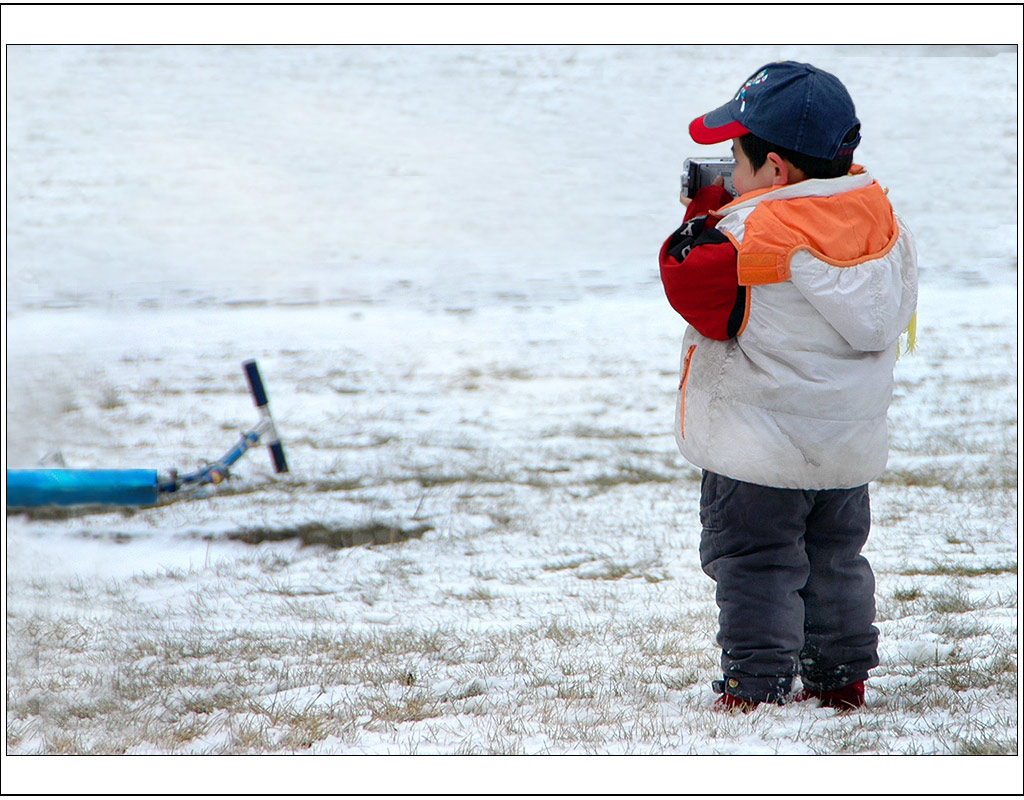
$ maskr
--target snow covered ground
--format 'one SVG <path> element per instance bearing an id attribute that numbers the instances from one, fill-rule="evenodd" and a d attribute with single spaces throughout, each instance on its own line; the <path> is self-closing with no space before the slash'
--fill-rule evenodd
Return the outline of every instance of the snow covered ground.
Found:
<path id="1" fill-rule="evenodd" d="M 276 477 L 263 450 L 249 454 L 214 496 L 142 511 L 10 513 L 6 519 L 7 753 L 161 753 L 895 754 L 1018 753 L 1018 352 L 1017 59 L 1004 49 L 616 47 L 88 47 L 12 47 L 7 50 L 7 466 L 189 468 L 224 451 L 255 418 L 239 363 L 258 359 L 293 471 Z M 873 488 L 874 530 L 866 552 L 877 573 L 881 658 L 863 711 L 845 716 L 799 704 L 727 718 L 710 712 L 717 663 L 713 586 L 698 568 L 697 471 L 679 458 L 670 432 L 682 323 L 663 299 L 655 253 L 682 214 L 676 199 L 681 160 L 701 152 L 684 133 L 689 119 L 719 104 L 757 66 L 780 57 L 811 61 L 840 75 L 855 98 L 865 134 L 857 159 L 882 183 L 918 238 L 922 269 L 918 351 L 898 361 L 889 471 Z"/>

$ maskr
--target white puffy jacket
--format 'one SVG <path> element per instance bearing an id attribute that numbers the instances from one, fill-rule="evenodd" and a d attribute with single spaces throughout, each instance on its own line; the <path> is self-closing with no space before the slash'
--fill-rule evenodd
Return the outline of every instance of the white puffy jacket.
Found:
<path id="1" fill-rule="evenodd" d="M 738 480 L 776 487 L 800 489 L 853 488 L 880 476 L 888 456 L 887 416 L 899 338 L 915 313 L 917 298 L 917 256 L 911 233 L 895 214 L 878 184 L 863 170 L 838 179 L 807 181 L 745 195 L 714 213 L 721 218 L 717 226 L 736 246 L 739 283 L 748 287 L 746 317 L 738 335 L 725 341 L 706 338 L 690 326 L 684 337 L 675 435 L 683 456 L 697 466 Z"/>

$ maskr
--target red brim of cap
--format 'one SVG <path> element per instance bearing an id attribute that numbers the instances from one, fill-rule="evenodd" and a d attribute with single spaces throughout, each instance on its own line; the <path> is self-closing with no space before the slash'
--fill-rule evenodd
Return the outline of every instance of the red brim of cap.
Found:
<path id="1" fill-rule="evenodd" d="M 747 128 L 735 121 L 716 127 L 708 127 L 705 123 L 706 115 L 693 120 L 689 126 L 689 134 L 696 143 L 705 145 L 718 143 L 745 135 L 750 132 Z"/>

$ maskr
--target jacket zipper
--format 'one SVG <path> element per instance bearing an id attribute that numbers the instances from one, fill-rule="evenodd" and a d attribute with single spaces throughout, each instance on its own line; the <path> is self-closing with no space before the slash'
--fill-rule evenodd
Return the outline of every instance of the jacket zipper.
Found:
<path id="1" fill-rule="evenodd" d="M 685 440 L 685 419 L 686 397 L 686 388 L 689 376 L 691 363 L 692 358 L 696 349 L 697 345 L 691 345 L 688 349 L 684 361 L 681 379 L 679 384 L 680 400 L 680 430 L 681 438 Z"/>

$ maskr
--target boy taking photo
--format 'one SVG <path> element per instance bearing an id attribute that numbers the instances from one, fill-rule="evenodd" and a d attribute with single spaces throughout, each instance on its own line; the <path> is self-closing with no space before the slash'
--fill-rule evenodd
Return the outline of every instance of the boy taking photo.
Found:
<path id="1" fill-rule="evenodd" d="M 917 301 L 917 257 L 912 235 L 890 206 L 884 190 L 851 159 L 862 137 L 852 98 L 837 77 L 807 64 L 786 61 L 768 64 L 748 78 L 730 102 L 690 123 L 690 135 L 698 144 L 733 142 L 735 199 L 718 184 L 700 189 L 688 206 L 683 223 L 664 243 L 658 260 L 669 304 L 690 324 L 684 336 L 675 426 L 681 454 L 702 470 L 700 505 L 702 568 L 716 583 L 723 680 L 714 682 L 718 709 L 748 711 L 763 703 L 811 700 L 842 710 L 863 706 L 868 671 L 878 665 L 873 573 L 862 552 L 870 527 L 868 484 L 882 473 L 889 455 L 886 422 L 900 335 L 912 323 Z M 799 674 L 803 689 L 793 695 L 793 679 Z"/>

